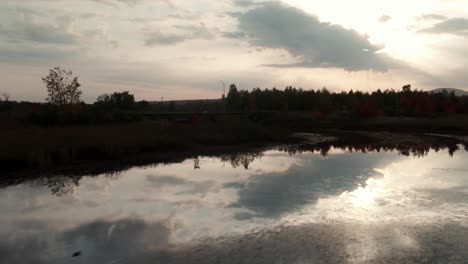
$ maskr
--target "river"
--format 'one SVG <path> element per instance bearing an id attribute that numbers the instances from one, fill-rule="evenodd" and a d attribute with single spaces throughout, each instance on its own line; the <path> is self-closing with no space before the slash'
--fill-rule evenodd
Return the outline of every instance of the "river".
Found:
<path id="1" fill-rule="evenodd" d="M 468 153 L 458 144 L 456 151 L 436 148 L 420 152 L 409 152 L 393 149 L 357 149 L 330 147 L 320 151 L 293 151 L 287 148 L 273 148 L 263 151 L 239 153 L 217 157 L 201 157 L 174 164 L 160 164 L 100 175 L 73 177 L 59 175 L 20 182 L 0 188 L 0 263 L 271 263 L 468 263 Z"/>

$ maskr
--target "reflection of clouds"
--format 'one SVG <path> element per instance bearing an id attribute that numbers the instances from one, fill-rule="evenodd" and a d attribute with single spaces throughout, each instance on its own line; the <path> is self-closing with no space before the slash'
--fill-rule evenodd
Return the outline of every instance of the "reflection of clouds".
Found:
<path id="1" fill-rule="evenodd" d="M 198 194 L 204 194 L 210 191 L 215 184 L 215 182 L 213 181 L 205 181 L 201 182 L 193 182 L 190 187 L 186 190 L 176 193 L 179 194 L 183 194 L 183 195 L 187 194 L 191 195 Z"/>
<path id="2" fill-rule="evenodd" d="M 245 187 L 239 190 L 239 200 L 234 204 L 239 207 L 244 207 L 254 212 L 256 216 L 265 217 L 277 217 L 286 212 L 294 211 L 307 204 L 315 203 L 321 197 L 338 194 L 347 190 L 352 190 L 365 181 L 369 175 L 369 169 L 380 163 L 390 162 L 385 160 L 389 155 L 381 155 L 377 154 L 370 156 L 362 154 L 337 154 L 326 158 L 316 155 L 304 155 L 300 166 L 296 165 L 291 166 L 286 172 L 280 173 L 268 173 L 252 177 Z"/>
<path id="3" fill-rule="evenodd" d="M 468 241 L 468 227 L 457 224 L 424 225 L 403 224 L 398 222 L 376 225 L 361 223 L 338 222 L 331 223 L 312 223 L 296 226 L 280 226 L 270 229 L 265 229 L 250 233 L 212 239 L 186 245 L 180 245 L 173 251 L 168 254 L 159 252 L 138 258 L 139 263 L 148 263 L 163 258 L 164 263 L 290 263 L 464 263 L 468 255 L 466 248 Z"/>
<path id="4" fill-rule="evenodd" d="M 223 186 L 223 188 L 227 188 L 240 189 L 244 187 L 245 185 L 245 183 L 233 182 L 228 182 L 230 183 L 225 183 Z"/>
<path id="5" fill-rule="evenodd" d="M 468 180 L 463 168 L 466 168 L 466 161 L 468 153 L 460 153 L 452 158 L 443 153 L 438 153 L 431 151 L 427 157 L 415 159 L 403 159 L 392 163 L 377 172 L 385 177 L 379 175 L 369 178 L 366 183 L 356 189 L 344 192 L 338 196 L 320 199 L 317 206 L 308 209 L 308 217 L 312 214 L 322 214 L 341 219 L 348 218 L 369 221 L 379 221 L 397 219 L 403 219 L 407 221 L 424 222 L 437 221 L 441 219 L 454 220 L 462 219 L 467 217 L 468 207 L 466 200 L 468 196 Z M 449 170 L 436 170 L 432 168 L 452 168 Z"/>
<path id="6" fill-rule="evenodd" d="M 163 176 L 147 175 L 147 180 L 151 183 L 153 187 L 157 188 L 161 188 L 165 186 L 168 186 L 181 185 L 189 183 L 187 180 L 173 176 Z"/>
<path id="7" fill-rule="evenodd" d="M 77 228 L 65 233 L 63 237 L 65 242 L 73 245 L 86 247 L 81 250 L 93 256 L 104 258 L 111 256 L 121 255 L 125 256 L 132 255 L 137 255 L 145 251 L 161 249 L 168 245 L 170 236 L 170 228 L 169 223 L 162 222 L 150 223 L 135 219 L 126 219 L 117 221 L 98 221 L 80 226 Z"/>
<path id="8" fill-rule="evenodd" d="M 28 193 L 37 200 L 43 200 L 44 207 L 31 214 L 37 219 L 56 223 L 62 222 L 62 228 L 75 226 L 101 218 L 138 216 L 148 221 L 173 216 L 178 219 L 183 219 L 185 231 L 179 231 L 175 239 L 185 241 L 196 236 L 213 236 L 242 230 L 269 223 L 283 213 L 295 211 L 294 209 L 313 202 L 320 197 L 333 194 L 340 190 L 352 188 L 353 182 L 364 180 L 358 178 L 368 166 L 372 165 L 385 156 L 379 155 L 349 154 L 357 158 L 344 158 L 339 154 L 324 158 L 316 154 L 292 156 L 278 151 L 267 151 L 261 158 L 252 162 L 247 171 L 243 166 L 235 167 L 228 166 L 222 167 L 219 159 L 205 158 L 201 159 L 202 168 L 195 171 L 191 160 L 178 164 L 130 170 L 113 179 L 103 175 L 96 177 L 83 177 L 78 188 L 73 192 L 59 198 L 50 195 L 46 188 L 26 188 L 23 184 L 10 193 L 10 200 L 1 207 L 14 210 L 6 219 L 13 221 L 20 216 L 17 204 L 24 199 L 19 198 L 21 194 Z M 361 169 L 352 169 L 351 162 Z M 8 225 L 0 229 L 8 230 Z M 256 221 L 248 221 L 255 217 Z"/>
<path id="9" fill-rule="evenodd" d="M 316 154 L 303 154 L 292 156 L 276 151 L 267 151 L 261 158 L 249 163 L 248 170 L 243 167 L 222 166 L 219 159 L 201 158 L 201 169 L 193 170 L 193 160 L 171 165 L 133 169 L 113 179 L 102 175 L 97 177 L 83 177 L 73 192 L 60 197 L 52 196 L 48 188 L 34 184 L 24 184 L 0 190 L 0 207 L 2 211 L 0 234 L 7 238 L 0 246 L 0 262 L 5 259 L 14 261 L 23 251 L 22 245 L 34 254 L 42 251 L 41 256 L 27 256 L 22 263 L 49 263 L 51 259 L 63 258 L 58 263 L 65 263 L 72 250 L 83 250 L 83 263 L 93 263 L 119 260 L 130 263 L 214 263 L 217 255 L 222 262 L 271 263 L 283 256 L 289 263 L 322 260 L 330 262 L 345 262 L 337 257 L 356 254 L 351 259 L 357 262 L 370 258 L 381 260 L 387 250 L 404 249 L 417 254 L 431 249 L 426 240 L 435 236 L 420 237 L 431 230 L 422 230 L 415 235 L 405 228 L 385 230 L 389 221 L 411 222 L 416 225 L 438 223 L 445 219 L 466 223 L 467 209 L 466 198 L 468 184 L 465 171 L 467 154 L 458 152 L 452 159 L 444 153 L 431 152 L 423 158 L 410 158 L 391 153 L 348 153 L 334 152 L 326 158 Z M 346 222 L 341 226 L 322 226 L 323 230 L 311 223 L 326 223 L 328 219 Z M 30 235 L 28 239 L 15 238 L 10 234 L 21 230 Z M 247 232 L 251 233 L 225 237 L 221 240 L 204 238 Z M 265 230 L 259 227 L 280 225 L 281 230 Z M 387 232 L 382 239 L 392 246 L 385 248 L 378 232 Z M 336 257 L 322 255 L 336 249 Z M 96 219 L 129 219 L 117 221 L 96 221 Z M 183 226 L 173 226 L 176 221 L 183 221 Z M 344 232 L 344 237 L 340 237 L 336 230 Z M 171 223 L 159 219 L 172 218 Z M 347 226 L 354 221 L 358 226 Z M 364 256 L 357 252 L 367 250 Z M 252 233 L 253 228 L 261 233 Z M 169 237 L 173 246 L 168 245 Z M 454 254 L 462 254 L 455 249 Z M 189 241 L 193 243 L 180 245 Z"/>
<path id="10" fill-rule="evenodd" d="M 82 251 L 83 255 L 79 259 L 85 263 L 107 263 L 121 261 L 130 258 L 134 258 L 147 253 L 161 250 L 167 247 L 171 233 L 171 224 L 167 221 L 152 223 L 145 222 L 137 219 L 125 219 L 116 221 L 97 221 L 82 225 L 74 229 L 69 230 L 53 235 L 44 233 L 40 236 L 17 235 L 11 234 L 4 237 L 0 242 L 0 259 L 2 263 L 57 263 L 68 263 L 72 261 L 72 254 L 77 251 Z M 41 223 L 34 224 L 31 222 L 27 224 L 40 227 Z"/>
<path id="11" fill-rule="evenodd" d="M 203 181 L 201 182 L 191 181 L 173 176 L 165 176 L 147 175 L 147 181 L 149 181 L 154 188 L 175 187 L 181 187 L 185 189 L 176 193 L 182 195 L 189 194 L 204 194 L 210 191 L 213 186 L 214 186 L 215 182 L 213 181 Z"/>
<path id="12" fill-rule="evenodd" d="M 178 227 L 168 221 L 150 223 L 134 219 L 125 219 L 116 221 L 96 221 L 46 237 L 19 237 L 14 235 L 3 237 L 0 241 L 0 260 L 4 263 L 71 263 L 75 262 L 95 264 L 106 263 L 136 263 L 145 264 L 156 263 L 175 264 L 198 263 L 311 263 L 463 263 L 468 257 L 466 249 L 468 242 L 468 227 L 455 223 L 443 223 L 424 225 L 410 223 L 394 222 L 378 224 L 340 221 L 302 224 L 293 226 L 279 225 L 274 227 L 261 229 L 253 232 L 221 237 L 204 239 L 176 245 L 170 244 L 171 235 Z M 82 251 L 82 255 L 76 258 L 71 257 L 75 251 Z"/>

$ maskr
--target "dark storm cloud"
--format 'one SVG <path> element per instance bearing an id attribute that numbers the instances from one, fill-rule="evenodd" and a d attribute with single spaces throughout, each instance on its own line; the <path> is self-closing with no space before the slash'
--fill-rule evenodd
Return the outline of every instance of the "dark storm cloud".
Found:
<path id="1" fill-rule="evenodd" d="M 464 18 L 451 18 L 440 22 L 430 27 L 419 30 L 418 32 L 422 33 L 435 34 L 451 34 L 463 36 L 468 36 L 468 19 Z"/>
<path id="2" fill-rule="evenodd" d="M 346 29 L 339 25 L 322 22 L 316 17 L 296 8 L 275 2 L 268 2 L 260 5 L 237 17 L 240 30 L 250 36 L 248 40 L 251 45 L 275 49 L 284 49 L 297 58 L 299 62 L 294 64 L 286 65 L 269 65 L 269 66 L 292 67 L 333 68 L 341 68 L 351 71 L 366 70 L 385 71 L 394 64 L 386 55 L 375 53 L 383 47 L 371 44 L 367 37 L 353 30 Z"/>
<path id="3" fill-rule="evenodd" d="M 302 165 L 294 165 L 285 172 L 279 173 L 269 173 L 262 175 L 258 175 L 239 190 L 239 200 L 232 206 L 248 209 L 255 213 L 250 216 L 273 218 L 277 217 L 287 212 L 300 210 L 304 205 L 315 203 L 319 198 L 334 195 L 338 195 L 345 191 L 352 191 L 360 184 L 364 183 L 370 174 L 373 174 L 372 168 L 385 165 L 387 162 L 394 161 L 393 154 L 376 154 L 371 156 L 364 154 L 349 154 L 344 154 L 334 155 L 324 159 L 321 156 L 315 155 L 305 157 Z"/>

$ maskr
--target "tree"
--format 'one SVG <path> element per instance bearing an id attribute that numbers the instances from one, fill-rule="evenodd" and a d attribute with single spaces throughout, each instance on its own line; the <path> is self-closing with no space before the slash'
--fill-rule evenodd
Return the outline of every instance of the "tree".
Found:
<path id="1" fill-rule="evenodd" d="M 106 105 L 107 106 L 121 108 L 130 108 L 134 106 L 135 104 L 135 100 L 134 95 L 129 93 L 128 91 L 123 91 L 125 92 L 115 92 L 111 94 L 104 94 L 100 95 L 97 99 L 96 104 Z"/>
<path id="2" fill-rule="evenodd" d="M 5 102 L 8 102 L 10 98 L 10 94 L 9 94 L 5 92 L 6 93 L 2 93 L 2 96 Z"/>
<path id="3" fill-rule="evenodd" d="M 45 83 L 47 88 L 48 93 L 48 97 L 45 99 L 49 102 L 56 105 L 76 104 L 80 102 L 82 92 L 78 88 L 82 85 L 78 82 L 78 78 L 72 76 L 72 71 L 68 71 L 60 68 L 61 67 L 54 67 L 53 69 L 49 70 L 49 74 L 41 79 Z"/>
<path id="4" fill-rule="evenodd" d="M 110 95 L 108 94 L 102 94 L 98 96 L 96 102 L 98 104 L 105 104 L 110 103 Z"/>
<path id="5" fill-rule="evenodd" d="M 241 96 L 237 89 L 236 85 L 231 83 L 226 100 L 227 98 L 227 110 L 230 111 L 239 111 L 241 108 Z"/>
<path id="6" fill-rule="evenodd" d="M 406 93 L 410 93 L 411 91 L 411 85 L 409 84 L 405 85 L 402 87 L 403 92 Z"/>

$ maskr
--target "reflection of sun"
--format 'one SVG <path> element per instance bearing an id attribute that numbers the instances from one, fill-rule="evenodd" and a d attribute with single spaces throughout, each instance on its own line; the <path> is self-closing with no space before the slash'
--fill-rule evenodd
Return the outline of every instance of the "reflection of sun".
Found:
<path id="1" fill-rule="evenodd" d="M 359 187 L 358 189 L 352 192 L 351 197 L 351 201 L 355 206 L 360 207 L 366 207 L 370 206 L 373 202 L 374 200 L 374 196 L 371 189 L 367 188 Z"/>
<path id="2" fill-rule="evenodd" d="M 362 186 L 351 192 L 349 194 L 347 197 L 351 203 L 352 204 L 357 207 L 370 207 L 375 204 L 375 199 L 379 191 L 378 184 L 379 182 L 380 181 L 372 178 L 366 181 L 365 187 L 362 187 Z"/>

